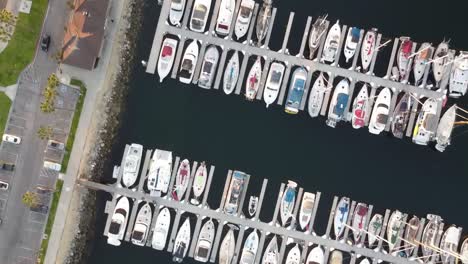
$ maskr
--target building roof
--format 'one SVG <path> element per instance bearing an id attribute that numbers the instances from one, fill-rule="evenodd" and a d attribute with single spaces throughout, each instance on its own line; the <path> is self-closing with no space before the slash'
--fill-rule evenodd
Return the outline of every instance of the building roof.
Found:
<path id="1" fill-rule="evenodd" d="M 92 70 L 96 60 L 99 56 L 103 40 L 105 24 L 109 0 L 74 0 L 74 11 L 69 20 L 63 42 L 63 52 L 62 59 L 63 63 L 85 69 Z"/>

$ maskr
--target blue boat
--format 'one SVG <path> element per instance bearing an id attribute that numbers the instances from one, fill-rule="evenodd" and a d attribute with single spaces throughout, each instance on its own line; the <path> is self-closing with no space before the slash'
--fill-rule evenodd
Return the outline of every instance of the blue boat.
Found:
<path id="1" fill-rule="evenodd" d="M 336 123 L 345 118 L 347 118 L 347 113 L 345 113 L 349 99 L 349 82 L 346 78 L 340 81 L 335 89 L 330 105 L 328 116 L 327 125 L 334 128 L 336 125 Z"/>
<path id="2" fill-rule="evenodd" d="M 296 197 L 296 193 L 297 183 L 296 183 L 292 181 L 288 181 L 288 184 L 283 194 L 280 207 L 281 221 L 282 225 L 284 226 L 291 216 L 294 208 Z"/>
<path id="3" fill-rule="evenodd" d="M 294 71 L 285 107 L 285 112 L 291 114 L 297 114 L 304 94 L 304 90 L 307 76 L 307 72 L 304 68 L 300 67 Z"/>

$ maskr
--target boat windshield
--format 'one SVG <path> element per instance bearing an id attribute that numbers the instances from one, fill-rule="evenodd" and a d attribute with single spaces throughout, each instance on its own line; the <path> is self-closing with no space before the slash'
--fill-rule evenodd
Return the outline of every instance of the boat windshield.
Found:
<path id="1" fill-rule="evenodd" d="M 204 247 L 200 247 L 197 252 L 197 255 L 202 258 L 207 258 L 209 253 L 209 249 Z"/>
<path id="2" fill-rule="evenodd" d="M 282 73 L 278 71 L 273 71 L 272 74 L 270 81 L 273 83 L 279 83 L 281 81 Z"/>
<path id="3" fill-rule="evenodd" d="M 207 61 L 206 61 L 203 66 L 203 72 L 206 73 L 211 73 L 211 72 L 213 65 L 211 62 Z"/>
<path id="4" fill-rule="evenodd" d="M 202 20 L 206 19 L 205 18 L 205 15 L 207 11 L 207 10 L 206 6 L 200 4 L 196 6 L 193 13 L 193 19 Z"/>
<path id="5" fill-rule="evenodd" d="M 143 232 L 138 231 L 134 231 L 132 235 L 132 239 L 139 241 L 142 241 L 143 237 Z"/>
<path id="6" fill-rule="evenodd" d="M 121 225 L 121 223 L 119 222 L 112 221 L 109 228 L 109 233 L 116 235 L 119 234 Z"/>
<path id="7" fill-rule="evenodd" d="M 243 19 L 244 18 L 248 19 L 251 13 L 251 11 L 252 9 L 248 7 L 242 6 L 241 5 L 240 11 L 240 15 Z"/>
<path id="8" fill-rule="evenodd" d="M 189 71 L 193 69 L 193 61 L 189 59 L 185 59 L 182 63 L 182 69 L 186 70 L 190 70 Z"/>
<path id="9" fill-rule="evenodd" d="M 386 124 L 388 120 L 388 115 L 386 114 L 378 114 L 377 119 L 377 123 L 382 124 Z"/>

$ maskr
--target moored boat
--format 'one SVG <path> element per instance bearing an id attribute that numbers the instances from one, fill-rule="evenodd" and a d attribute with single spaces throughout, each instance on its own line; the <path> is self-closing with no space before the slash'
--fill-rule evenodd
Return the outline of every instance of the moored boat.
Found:
<path id="1" fill-rule="evenodd" d="M 315 81 L 310 92 L 310 94 L 308 104 L 308 111 L 309 115 L 313 118 L 318 116 L 323 103 L 324 95 L 327 88 L 324 77 L 323 72 L 319 72 L 321 73 Z"/>
<path id="2" fill-rule="evenodd" d="M 169 209 L 167 207 L 163 207 L 165 208 L 161 209 L 157 218 L 154 229 L 152 240 L 152 247 L 157 250 L 163 250 L 166 244 L 168 234 L 170 225 L 171 223 L 171 217 Z"/>
<path id="3" fill-rule="evenodd" d="M 131 237 L 131 242 L 136 245 L 140 246 L 144 246 L 146 242 L 152 218 L 152 210 L 149 204 L 150 203 L 145 203 L 140 209 L 138 212 L 135 222 Z"/>
<path id="4" fill-rule="evenodd" d="M 381 133 L 385 128 L 388 121 L 389 111 L 391 100 L 392 94 L 389 88 L 384 88 L 379 94 L 374 104 L 373 110 L 370 119 L 368 128 L 370 133 L 377 135 Z"/>
<path id="5" fill-rule="evenodd" d="M 318 50 L 321 41 L 326 34 L 327 26 L 327 21 L 323 18 L 319 17 L 314 23 L 311 30 L 308 43 L 309 43 L 309 59 L 313 59 L 317 50 Z"/>
<path id="6" fill-rule="evenodd" d="M 436 129 L 437 119 L 436 114 L 437 106 L 437 102 L 433 99 L 427 99 L 424 103 L 418 117 L 414 127 L 412 141 L 419 145 L 427 145 L 429 141 L 431 141 L 435 133 Z"/>
<path id="7" fill-rule="evenodd" d="M 288 253 L 285 264 L 298 264 L 300 263 L 301 253 L 298 245 L 296 244 Z"/>
<path id="8" fill-rule="evenodd" d="M 367 72 L 368 69 L 371 63 L 376 47 L 377 29 L 374 28 L 368 31 L 367 31 L 364 37 L 362 46 L 361 51 L 361 63 L 364 71 Z"/>
<path id="9" fill-rule="evenodd" d="M 446 230 L 442 236 L 440 244 L 440 249 L 441 247 L 442 252 L 440 256 L 442 261 L 442 263 L 455 263 L 455 257 L 452 255 L 458 253 L 458 247 L 460 239 L 461 233 L 459 229 L 456 226 L 452 225 Z"/>
<path id="10" fill-rule="evenodd" d="M 431 256 L 433 252 L 433 248 L 439 246 L 436 243 L 437 236 L 440 230 L 440 225 L 442 221 L 441 217 L 437 215 L 428 214 L 427 217 L 429 221 L 424 228 L 421 240 L 422 246 L 422 250 L 423 256 L 425 256 L 429 259 Z"/>
<path id="11" fill-rule="evenodd" d="M 198 44 L 196 40 L 193 40 L 187 47 L 184 53 L 179 74 L 179 80 L 183 83 L 190 84 L 193 78 L 193 76 L 198 58 L 199 53 L 199 49 Z"/>
<path id="12" fill-rule="evenodd" d="M 346 197 L 342 197 L 338 203 L 336 209 L 335 208 L 334 223 L 334 232 L 336 239 L 342 238 L 341 237 L 345 229 L 345 225 L 347 221 L 349 213 L 350 207 L 350 199 Z"/>
<path id="13" fill-rule="evenodd" d="M 192 188 L 193 188 L 193 193 L 195 197 L 191 200 L 192 205 L 193 204 L 198 205 L 199 203 L 198 199 L 202 194 L 205 188 L 207 177 L 207 170 L 205 162 L 201 162 L 201 163 L 197 169 L 195 175 Z"/>
<path id="14" fill-rule="evenodd" d="M 468 238 L 465 238 L 465 240 L 463 242 L 460 250 L 461 260 L 464 264 L 468 264 Z"/>
<path id="15" fill-rule="evenodd" d="M 185 257 L 187 253 L 191 238 L 191 231 L 190 220 L 191 219 L 187 218 L 182 225 L 179 230 L 176 237 L 172 254 L 173 254 L 173 261 L 176 262 L 181 263 Z"/>
<path id="16" fill-rule="evenodd" d="M 122 196 L 117 202 L 113 214 L 111 218 L 111 222 L 109 227 L 107 243 L 116 246 L 120 246 L 122 240 L 124 235 L 128 219 L 129 211 L 130 207 L 128 197 Z"/>
<path id="17" fill-rule="evenodd" d="M 220 247 L 219 256 L 219 263 L 222 264 L 230 264 L 233 258 L 235 251 L 235 243 L 236 243 L 233 229 L 231 228 L 225 236 L 221 243 Z"/>
<path id="18" fill-rule="evenodd" d="M 215 227 L 213 222 L 211 219 L 205 223 L 202 227 L 199 235 L 195 249 L 194 255 L 194 259 L 197 261 L 202 262 L 207 262 L 210 255 L 213 242 L 215 234 Z"/>
<path id="19" fill-rule="evenodd" d="M 275 102 L 277 98 L 283 79 L 285 68 L 285 66 L 281 63 L 277 62 L 273 62 L 270 67 L 265 86 L 263 92 L 263 97 L 265 104 L 266 102 L 266 107 Z"/>
<path id="20" fill-rule="evenodd" d="M 334 128 L 337 122 L 341 121 L 345 116 L 345 109 L 348 103 L 349 99 L 349 81 L 346 79 L 344 79 L 339 82 L 334 91 L 333 96 L 331 100 L 328 114 L 328 118 L 326 122 L 327 125 Z"/>
<path id="21" fill-rule="evenodd" d="M 329 264 L 342 264 L 343 262 L 343 255 L 341 251 L 337 250 L 333 250 L 331 254 Z"/>
<path id="22" fill-rule="evenodd" d="M 250 233 L 245 242 L 244 245 L 239 263 L 242 264 L 254 264 L 258 248 L 259 240 L 258 234 L 257 233 L 255 229 L 254 231 Z"/>
<path id="23" fill-rule="evenodd" d="M 176 177 L 176 184 L 173 193 L 173 198 L 177 201 L 181 201 L 186 190 L 187 189 L 190 176 L 190 165 L 189 160 L 185 159 L 180 163 Z"/>
<path id="24" fill-rule="evenodd" d="M 306 230 L 310 229 L 309 228 L 309 224 L 311 219 L 312 211 L 314 207 L 315 201 L 315 194 L 308 192 L 304 192 L 303 196 L 299 213 L 299 222 L 301 229 Z"/>
<path id="25" fill-rule="evenodd" d="M 122 183 L 124 187 L 130 187 L 135 184 L 138 176 L 139 169 L 143 151 L 143 145 L 133 143 L 130 146 L 124 156 L 123 167 Z"/>
<path id="26" fill-rule="evenodd" d="M 395 247 L 396 244 L 400 241 L 400 237 L 402 230 L 404 226 L 403 219 L 403 215 L 400 211 L 396 210 L 395 210 L 390 216 L 387 228 L 387 240 L 390 252 L 392 252 Z"/>
<path id="27" fill-rule="evenodd" d="M 358 203 L 355 208 L 354 213 L 354 215 L 352 220 L 353 234 L 354 242 L 357 244 L 361 242 L 361 238 L 363 233 L 365 229 L 365 225 L 367 220 L 368 206 L 364 203 Z"/>
<path id="28" fill-rule="evenodd" d="M 368 226 L 368 243 L 369 247 L 373 246 L 375 243 L 377 239 L 377 236 L 379 236 L 383 226 L 383 216 L 380 214 L 375 214 L 371 219 Z"/>
<path id="29" fill-rule="evenodd" d="M 253 11 L 255 5 L 255 1 L 253 0 L 241 0 L 240 8 L 238 14 L 235 25 L 235 30 L 234 32 L 237 38 L 238 39 L 239 39 L 245 36 L 251 22 Z"/>
<path id="30" fill-rule="evenodd" d="M 261 60 L 260 56 L 257 56 L 257 58 L 255 62 L 252 66 L 247 77 L 246 84 L 246 91 L 245 95 L 248 100 L 254 100 L 258 91 L 262 71 L 262 67 Z"/>
<path id="31" fill-rule="evenodd" d="M 270 25 L 270 23 L 272 12 L 272 0 L 264 0 L 261 8 L 260 9 L 257 19 L 256 28 L 256 32 L 257 40 L 258 44 L 260 44 L 266 36 L 267 33 Z"/>
<path id="32" fill-rule="evenodd" d="M 369 106 L 369 101 L 368 88 L 366 84 L 363 84 L 363 85 L 356 98 L 354 99 L 352 109 L 352 118 L 351 120 L 353 128 L 358 129 L 364 126 L 365 126 L 365 121 L 370 111 Z"/>
<path id="33" fill-rule="evenodd" d="M 211 0 L 195 0 L 192 11 L 189 26 L 190 30 L 197 32 L 204 32 L 210 12 L 211 6 Z"/>
<path id="34" fill-rule="evenodd" d="M 306 262 L 306 264 L 324 264 L 325 260 L 324 259 L 324 253 L 323 249 L 319 246 L 315 246 L 309 253 Z"/>
<path id="35" fill-rule="evenodd" d="M 173 64 L 178 43 L 178 40 L 172 38 L 166 37 L 163 42 L 158 61 L 157 70 L 158 74 L 160 78 L 160 82 L 161 82 L 165 79 L 164 78 L 168 76 Z"/>
<path id="36" fill-rule="evenodd" d="M 415 84 L 417 84 L 422 78 L 425 72 L 426 67 L 429 67 L 428 63 L 432 58 L 433 48 L 430 43 L 424 42 L 426 43 L 422 43 L 415 57 L 413 67 L 413 73 L 415 80 Z"/>
<path id="37" fill-rule="evenodd" d="M 397 56 L 397 63 L 399 71 L 399 76 L 402 81 L 406 79 L 410 71 L 410 67 L 412 62 L 412 58 L 410 58 L 411 54 L 412 54 L 413 44 L 409 37 L 401 37 L 401 43 Z"/>
<path id="38" fill-rule="evenodd" d="M 170 10 L 169 15 L 169 19 L 171 24 L 176 26 L 180 26 L 181 20 L 184 12 L 185 6 L 185 0 L 171 0 Z"/>
<path id="39" fill-rule="evenodd" d="M 405 93 L 396 106 L 392 117 L 391 130 L 393 135 L 397 138 L 402 138 L 407 126 L 411 111 L 413 102 L 414 100 L 409 93 Z"/>
<path id="40" fill-rule="evenodd" d="M 235 51 L 231 57 L 224 72 L 223 87 L 224 92 L 229 95 L 233 92 L 236 86 L 238 80 L 239 74 L 239 56 L 237 51 Z"/>
<path id="41" fill-rule="evenodd" d="M 231 28 L 232 20 L 235 10 L 235 0 L 221 0 L 220 7 L 216 24 L 215 29 L 216 33 L 220 35 L 225 36 L 229 34 Z"/>
<path id="42" fill-rule="evenodd" d="M 278 244 L 276 235 L 274 235 L 270 241 L 267 247 L 263 256 L 262 263 L 263 264 L 277 264 L 279 263 L 279 259 Z"/>
<path id="43" fill-rule="evenodd" d="M 248 210 L 249 214 L 251 217 L 254 216 L 257 210 L 258 202 L 258 197 L 254 196 L 251 196 L 249 200 Z"/>
<path id="44" fill-rule="evenodd" d="M 338 20 L 331 28 L 329 32 L 325 41 L 322 58 L 321 60 L 325 62 L 333 63 L 335 60 L 338 50 L 338 48 L 341 36 L 341 28 Z"/>
<path id="45" fill-rule="evenodd" d="M 456 98 L 465 95 L 468 85 L 468 51 L 460 51 L 460 54 L 454 59 L 450 76 L 449 91 L 450 91 L 449 96 Z"/>
<path id="46" fill-rule="evenodd" d="M 436 141 L 437 143 L 435 147 L 438 151 L 443 152 L 445 149 L 450 143 L 451 136 L 454 126 L 456 118 L 456 111 L 457 107 L 458 106 L 454 105 L 448 109 L 444 114 L 440 120 L 438 126 L 436 136 Z"/>
<path id="47" fill-rule="evenodd" d="M 297 114 L 299 111 L 303 96 L 307 77 L 307 71 L 302 67 L 298 67 L 293 73 L 291 83 L 286 101 L 285 108 L 285 112 L 291 114 Z"/>
<path id="48" fill-rule="evenodd" d="M 292 181 L 288 181 L 288 183 L 282 195 L 280 207 L 280 215 L 282 226 L 285 226 L 287 222 L 290 218 L 292 215 L 293 209 L 295 204 L 297 183 L 296 183 Z"/>
<path id="49" fill-rule="evenodd" d="M 359 264 L 370 264 L 370 262 L 368 258 L 365 258 L 361 260 Z"/>
<path id="50" fill-rule="evenodd" d="M 436 83 L 440 83 L 445 73 L 447 66 L 448 65 L 446 65 L 450 58 L 449 53 L 449 47 L 448 42 L 444 41 L 440 43 L 435 51 L 434 55 L 434 59 L 432 63 L 433 73 L 434 78 L 436 82 Z"/>
<path id="51" fill-rule="evenodd" d="M 156 196 L 161 196 L 162 193 L 167 193 L 168 190 L 172 167 L 172 152 L 163 150 L 156 149 L 154 153 L 150 162 L 148 174 L 147 187 L 151 194 L 153 194 Z"/>
<path id="52" fill-rule="evenodd" d="M 209 46 L 207 50 L 206 51 L 203 61 L 198 82 L 198 86 L 202 88 L 209 89 L 210 89 L 214 79 L 217 65 L 218 63 L 219 57 L 219 53 L 218 49 L 214 46 Z"/>
<path id="53" fill-rule="evenodd" d="M 418 244 L 416 243 L 417 239 L 417 234 L 419 229 L 420 221 L 418 217 L 417 216 L 413 216 L 408 222 L 408 223 L 405 230 L 404 236 L 404 240 L 405 250 L 406 256 L 411 256 L 414 251 L 418 249 Z"/>
<path id="54" fill-rule="evenodd" d="M 232 175 L 224 207 L 224 212 L 227 214 L 233 215 L 237 214 L 238 209 L 241 197 L 246 191 L 245 185 L 248 175 L 242 172 L 238 171 L 234 171 Z"/>
<path id="55" fill-rule="evenodd" d="M 355 55 L 356 49 L 360 39 L 361 31 L 359 28 L 355 27 L 350 27 L 348 30 L 344 48 L 344 54 L 347 62 Z"/>

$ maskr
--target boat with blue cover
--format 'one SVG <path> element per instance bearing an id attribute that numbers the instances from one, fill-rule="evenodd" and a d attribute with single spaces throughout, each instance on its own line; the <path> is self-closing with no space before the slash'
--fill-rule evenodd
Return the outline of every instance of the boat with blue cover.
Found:
<path id="1" fill-rule="evenodd" d="M 296 183 L 292 181 L 288 181 L 288 185 L 283 193 L 281 200 L 280 210 L 281 220 L 282 225 L 284 226 L 291 216 L 294 208 L 296 197 L 296 193 L 297 183 Z"/>
<path id="2" fill-rule="evenodd" d="M 336 208 L 334 219 L 334 232 L 335 236 L 337 239 L 341 237 L 344 231 L 346 222 L 347 222 L 348 217 L 350 208 L 350 199 L 347 197 L 342 197 L 339 202 L 337 207 Z"/>
<path id="3" fill-rule="evenodd" d="M 307 71 L 302 67 L 295 69 L 293 75 L 291 85 L 286 102 L 285 108 L 285 112 L 291 114 L 297 114 L 299 110 L 302 99 L 304 94 L 304 90 L 307 76 Z"/>
<path id="4" fill-rule="evenodd" d="M 353 28 L 349 28 L 347 35 L 347 36 L 344 49 L 344 54 L 347 62 L 355 55 L 356 49 L 360 39 L 361 31 L 360 29 L 356 27 L 351 27 Z"/>
<path id="5" fill-rule="evenodd" d="M 331 102 L 328 115 L 328 118 L 326 122 L 327 125 L 334 128 L 337 125 L 335 124 L 345 117 L 345 109 L 347 105 L 349 98 L 349 82 L 346 78 L 340 81 L 335 89 Z"/>

